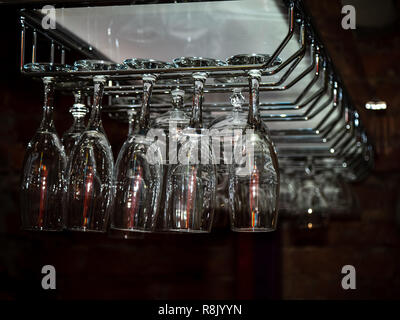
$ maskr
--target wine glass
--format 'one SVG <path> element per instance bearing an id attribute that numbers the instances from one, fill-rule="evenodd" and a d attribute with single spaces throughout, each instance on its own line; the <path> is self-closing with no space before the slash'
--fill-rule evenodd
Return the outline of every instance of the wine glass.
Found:
<path id="1" fill-rule="evenodd" d="M 190 122 L 190 117 L 184 110 L 184 98 L 185 92 L 178 88 L 171 91 L 171 97 L 172 109 L 155 118 L 151 125 L 151 128 L 157 130 L 161 130 L 163 135 L 163 139 L 158 141 L 164 151 L 163 158 L 163 165 L 167 165 L 171 162 L 176 164 L 176 147 L 175 145 L 178 140 L 180 135 L 185 128 L 187 128 Z"/>
<path id="2" fill-rule="evenodd" d="M 298 186 L 298 181 L 295 176 L 293 170 L 284 170 L 280 176 L 280 184 L 279 207 L 279 212 L 280 216 L 289 216 L 295 209 L 295 205 Z"/>
<path id="3" fill-rule="evenodd" d="M 268 128 L 261 118 L 259 108 L 259 86 L 261 79 L 261 70 L 253 69 L 248 72 L 249 86 L 250 90 L 249 95 L 249 110 L 246 123 L 240 132 L 239 136 L 235 137 L 234 148 L 234 160 L 229 173 L 230 178 L 229 187 L 229 205 L 231 220 L 231 228 L 233 231 L 252 232 L 262 232 L 275 231 L 277 222 L 279 193 L 279 171 L 278 160 L 274 144 L 271 140 Z M 252 59 L 252 55 L 241 55 L 234 59 L 229 58 L 231 64 L 251 64 Z"/>
<path id="4" fill-rule="evenodd" d="M 78 141 L 82 133 L 85 129 L 85 117 L 88 111 L 88 110 L 83 102 L 82 96 L 80 91 L 76 91 L 78 92 L 74 92 L 75 103 L 73 105 L 69 110 L 73 117 L 73 123 L 71 127 L 64 133 L 61 140 L 64 146 L 67 158 L 69 157 L 73 148 Z"/>
<path id="5" fill-rule="evenodd" d="M 67 195 L 65 200 L 68 211 L 68 229 L 75 231 L 83 231 L 106 232 L 108 225 L 108 220 L 113 204 L 113 176 L 114 162 L 111 147 L 104 131 L 101 118 L 101 104 L 106 77 L 101 75 L 93 76 L 94 90 L 93 104 L 88 124 L 84 132 L 83 132 L 70 157 L 68 165 L 69 171 Z M 98 60 L 82 60 L 75 62 L 75 70 L 91 71 L 96 70 L 120 70 L 126 67 L 106 61 Z"/>
<path id="6" fill-rule="evenodd" d="M 321 191 L 325 198 L 331 215 L 342 214 L 350 213 L 354 206 L 354 197 L 348 185 L 342 178 L 339 173 L 332 168 L 318 174 L 316 178 L 320 184 L 321 188 Z"/>
<path id="7" fill-rule="evenodd" d="M 148 135 L 150 119 L 150 100 L 153 87 L 157 77 L 155 74 L 144 74 L 142 78 L 143 82 L 143 96 L 140 114 L 135 124 L 135 128 L 133 134 L 129 135 L 121 149 L 117 159 L 115 171 L 116 190 L 115 199 L 115 209 L 112 216 L 111 229 L 123 231 L 148 232 L 155 230 L 157 217 L 160 203 L 160 196 L 162 185 L 162 169 L 161 167 L 163 159 L 161 151 L 156 143 L 154 138 Z M 123 61 L 129 68 L 138 69 L 157 69 L 170 67 L 170 64 L 159 61 L 133 58 Z"/>
<path id="8" fill-rule="evenodd" d="M 178 140 L 177 152 L 178 150 L 177 164 L 169 164 L 166 181 L 166 201 L 164 213 L 162 217 L 162 230 L 176 232 L 199 233 L 207 233 L 211 231 L 213 221 L 216 186 L 216 180 L 215 161 L 210 143 L 210 136 L 208 130 L 203 129 L 202 114 L 202 108 L 204 93 L 204 86 L 207 76 L 205 72 L 194 72 L 192 76 L 194 83 L 194 89 L 192 113 L 188 127 L 183 130 Z M 176 67 L 194 67 L 224 65 L 222 61 L 198 57 L 183 57 L 173 60 Z"/>
<path id="9" fill-rule="evenodd" d="M 54 87 L 55 81 L 53 77 L 43 77 L 44 89 L 44 96 L 43 115 L 41 123 L 33 138 L 29 142 L 23 163 L 21 187 L 21 208 L 22 228 L 29 230 L 61 231 L 64 227 L 64 212 L 62 204 L 62 199 L 65 192 L 65 179 L 66 157 L 64 149 L 56 132 L 53 120 L 54 100 Z M 35 64 L 35 68 L 39 68 L 41 64 Z"/>
<path id="10" fill-rule="evenodd" d="M 251 93 L 250 98 L 253 110 L 248 113 L 244 112 L 242 106 L 245 101 L 240 88 L 234 88 L 230 99 L 233 109 L 231 113 L 216 119 L 209 125 L 213 135 L 217 135 L 222 139 L 218 152 L 222 161 L 218 166 L 219 180 L 224 181 L 224 177 L 232 171 L 228 190 L 225 191 L 224 197 L 229 198 L 229 207 L 232 231 L 269 231 L 274 229 L 276 224 L 276 185 L 279 179 L 279 173 L 275 173 L 278 167 L 275 149 L 269 137 L 269 132 L 264 122 L 260 119 L 258 107 L 259 93 L 259 84 L 261 77 L 259 70 L 251 70 L 248 74 L 249 80 L 242 76 L 236 76 L 225 78 L 217 78 L 217 81 L 225 83 L 242 83 L 250 80 Z M 248 145 L 250 150 L 256 150 L 261 166 L 264 151 L 266 156 L 265 161 L 271 164 L 266 166 L 261 176 L 264 180 L 260 189 L 257 168 L 253 167 L 256 178 L 252 183 L 250 171 L 240 177 L 235 177 L 234 171 L 240 168 L 240 163 L 235 163 L 234 154 L 239 158 L 245 158 L 246 148 L 243 143 L 243 136 L 250 130 L 255 130 L 256 134 L 248 138 L 254 141 Z M 227 65 L 240 65 L 263 64 L 270 60 L 271 56 L 267 54 L 240 54 L 226 59 Z M 270 66 L 275 67 L 282 62 L 277 57 Z M 248 188 L 253 188 L 254 194 L 250 194 Z M 261 201 L 264 193 L 269 196 Z M 250 204 L 252 208 L 246 208 L 246 203 Z M 242 199 L 248 195 L 250 199 Z M 258 205 L 251 204 L 254 200 Z M 254 159 L 247 158 L 251 161 Z"/>
<path id="11" fill-rule="evenodd" d="M 152 129 L 158 130 L 162 130 L 163 139 L 159 139 L 158 142 L 164 152 L 163 153 L 163 166 L 162 170 L 163 174 L 163 181 L 161 195 L 161 204 L 165 203 L 167 179 L 170 165 L 177 163 L 177 143 L 181 136 L 183 130 L 189 126 L 190 118 L 183 109 L 184 107 L 184 98 L 185 92 L 178 88 L 171 91 L 171 97 L 172 109 L 164 113 L 155 119 L 151 125 Z M 160 220 L 165 220 L 165 215 L 161 215 Z M 158 221 L 158 224 L 165 224 L 165 222 Z M 160 230 L 160 225 L 156 227 Z"/>
<path id="12" fill-rule="evenodd" d="M 325 196 L 321 190 L 321 187 L 317 179 L 312 165 L 308 164 L 305 169 L 305 173 L 299 178 L 299 186 L 297 190 L 296 201 L 295 200 L 296 207 L 293 213 L 293 215 L 296 220 L 297 227 L 309 230 L 324 227 L 328 224 L 329 219 L 328 206 L 328 202 Z"/>
<path id="13" fill-rule="evenodd" d="M 184 100 L 185 92 L 178 87 L 171 91 L 171 97 L 172 109 L 164 113 L 160 116 L 155 119 L 154 120 L 151 126 L 153 128 L 159 128 L 165 130 L 167 133 L 172 125 L 174 127 L 179 131 L 185 128 L 189 125 L 190 120 L 190 116 L 184 111 Z"/>

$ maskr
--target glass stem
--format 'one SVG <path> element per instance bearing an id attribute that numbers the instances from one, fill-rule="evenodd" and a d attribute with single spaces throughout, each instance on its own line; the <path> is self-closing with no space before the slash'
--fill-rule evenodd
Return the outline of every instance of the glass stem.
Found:
<path id="1" fill-rule="evenodd" d="M 141 110 L 138 123 L 138 128 L 137 133 L 142 134 L 146 134 L 149 128 L 150 116 L 150 99 L 152 92 L 153 87 L 156 80 L 156 76 L 154 75 L 144 75 L 143 78 L 143 97 L 142 101 Z"/>
<path id="2" fill-rule="evenodd" d="M 202 73 L 200 72 L 198 73 L 193 74 L 194 82 L 194 93 L 193 97 L 192 116 L 190 122 L 190 127 L 195 128 L 203 128 L 202 109 L 204 93 L 204 85 L 207 77 L 206 73 Z"/>
<path id="3" fill-rule="evenodd" d="M 254 128 L 255 127 L 259 124 L 261 120 L 260 116 L 259 107 L 259 87 L 261 79 L 261 71 L 259 70 L 250 70 L 249 73 L 249 90 L 250 88 L 249 97 L 249 102 L 248 123 L 249 125 Z"/>
<path id="4" fill-rule="evenodd" d="M 135 127 L 135 120 L 134 113 L 133 109 L 128 111 L 128 136 L 129 136 L 133 135 Z"/>
<path id="5" fill-rule="evenodd" d="M 230 100 L 233 107 L 232 114 L 234 119 L 237 119 L 239 115 L 242 111 L 242 106 L 245 100 L 241 92 L 241 89 L 239 88 L 234 88 Z"/>
<path id="6" fill-rule="evenodd" d="M 102 130 L 101 111 L 101 104 L 103 95 L 104 87 L 106 80 L 107 79 L 103 76 L 94 76 L 93 80 L 94 82 L 94 93 L 93 104 L 91 112 L 90 118 L 87 129 L 90 130 L 98 130 L 98 129 Z"/>
<path id="7" fill-rule="evenodd" d="M 40 130 L 54 130 L 53 112 L 54 110 L 54 86 L 55 82 L 53 77 L 45 77 L 43 78 L 44 88 L 44 97 L 43 114 L 42 121 L 40 126 Z"/>
<path id="8" fill-rule="evenodd" d="M 173 110 L 176 111 L 183 110 L 184 104 L 184 91 L 179 89 L 176 89 L 171 92 L 172 96 L 172 98 Z"/>
<path id="9" fill-rule="evenodd" d="M 84 130 L 85 128 L 85 126 L 84 117 L 80 116 L 74 116 L 74 121 L 73 125 L 74 131 L 75 131 L 79 132 Z"/>
<path id="10" fill-rule="evenodd" d="M 82 93 L 79 89 L 78 91 L 74 91 L 73 93 L 75 101 L 75 104 L 83 104 L 83 98 Z"/>

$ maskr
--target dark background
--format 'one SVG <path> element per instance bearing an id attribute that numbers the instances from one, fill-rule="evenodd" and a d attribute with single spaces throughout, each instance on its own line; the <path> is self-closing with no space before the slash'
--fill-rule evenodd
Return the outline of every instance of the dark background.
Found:
<path id="1" fill-rule="evenodd" d="M 399 1 L 392 1 L 395 19 L 385 19 L 379 26 L 364 24 L 354 31 L 341 29 L 341 1 L 306 0 L 322 38 L 354 101 L 376 149 L 376 167 L 366 180 L 352 186 L 361 203 L 360 216 L 352 219 L 332 221 L 323 233 L 302 233 L 281 222 L 277 231 L 271 234 L 236 234 L 229 231 L 223 214 L 211 235 L 147 235 L 141 238 L 123 240 L 106 235 L 76 234 L 27 233 L 19 231 L 19 178 L 25 147 L 40 123 L 42 98 L 41 83 L 19 76 L 19 44 L 18 15 L 15 7 L 0 6 L 0 61 L 1 65 L 0 92 L 0 299 L 32 298 L 69 299 L 286 299 L 396 299 L 400 297 L 400 210 L 396 213 L 397 202 L 400 198 L 400 136 L 399 131 L 400 117 L 400 64 Z M 68 109 L 73 99 L 59 95 L 56 100 L 55 124 L 60 136 L 71 124 Z M 104 127 L 116 154 L 127 133 L 127 127 L 104 117 Z M 41 288 L 41 267 L 46 264 L 55 265 L 57 272 L 57 290 L 45 291 Z M 348 264 L 354 265 L 357 272 L 357 290 L 344 291 L 341 287 L 341 267 Z M 364 104 L 373 98 L 384 99 L 388 104 L 388 110 L 383 112 L 369 112 L 363 109 Z M 365 0 L 362 7 L 356 7 L 357 12 L 375 12 L 370 1 Z"/>

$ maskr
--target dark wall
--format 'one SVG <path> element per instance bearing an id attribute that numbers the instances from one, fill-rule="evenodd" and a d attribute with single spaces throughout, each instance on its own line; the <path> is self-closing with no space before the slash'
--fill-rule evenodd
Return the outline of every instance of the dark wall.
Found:
<path id="1" fill-rule="evenodd" d="M 357 26 L 356 30 L 345 30 L 341 28 L 342 10 L 342 1 L 329 1 L 306 0 L 320 34 L 361 116 L 370 138 L 374 141 L 376 156 L 375 168 L 366 180 L 353 186 L 360 203 L 360 213 L 359 217 L 353 212 L 349 212 L 349 220 L 333 220 L 324 234 L 301 234 L 282 224 L 282 298 L 290 299 L 398 299 L 400 295 L 400 227 L 399 223 L 400 179 L 400 142 L 399 137 L 400 115 L 400 66 L 398 62 L 400 58 L 400 44 L 399 1 L 391 1 L 397 20 L 377 28 L 372 28 Z M 343 265 L 354 265 L 357 273 L 357 289 L 345 291 L 340 285 L 342 277 L 341 270 Z M 365 0 L 361 1 L 343 1 L 355 5 L 356 13 L 361 22 L 361 16 L 379 16 L 379 11 L 372 11 L 374 1 Z M 381 99 L 387 102 L 389 110 L 382 112 L 368 111 L 364 109 L 365 103 L 373 99 Z"/>

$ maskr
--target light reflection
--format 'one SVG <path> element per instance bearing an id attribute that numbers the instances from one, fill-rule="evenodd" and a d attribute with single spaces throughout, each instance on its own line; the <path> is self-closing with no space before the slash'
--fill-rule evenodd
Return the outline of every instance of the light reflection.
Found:
<path id="1" fill-rule="evenodd" d="M 128 199 L 127 208 L 129 212 L 129 224 L 128 228 L 132 230 L 135 226 L 135 215 L 137 215 L 137 212 L 136 212 L 138 205 L 140 201 L 140 192 L 139 194 L 141 183 L 142 185 L 143 177 L 143 169 L 140 165 L 137 170 L 138 172 L 132 179 L 132 184 L 133 184 L 130 192 L 129 193 L 130 195 Z"/>
<path id="2" fill-rule="evenodd" d="M 46 165 L 44 165 L 40 164 L 41 172 L 41 180 L 40 197 L 39 212 L 38 221 L 38 225 L 41 229 L 43 225 L 45 207 L 47 190 L 47 179 L 48 171 Z M 41 155 L 41 163 L 43 157 Z"/>
<path id="3" fill-rule="evenodd" d="M 91 200 L 92 200 L 93 184 L 93 177 L 94 179 L 93 171 L 93 167 L 89 166 L 84 170 L 89 172 L 85 174 L 84 187 L 85 192 L 84 196 L 83 215 L 83 225 L 84 229 L 87 227 L 89 219 L 88 218 L 88 212 Z"/>
<path id="4" fill-rule="evenodd" d="M 251 213 L 252 225 L 253 229 L 256 225 L 256 221 L 258 220 L 258 211 L 259 213 L 258 204 L 259 184 L 259 172 L 256 166 L 255 165 L 250 179 L 250 209 Z"/>

